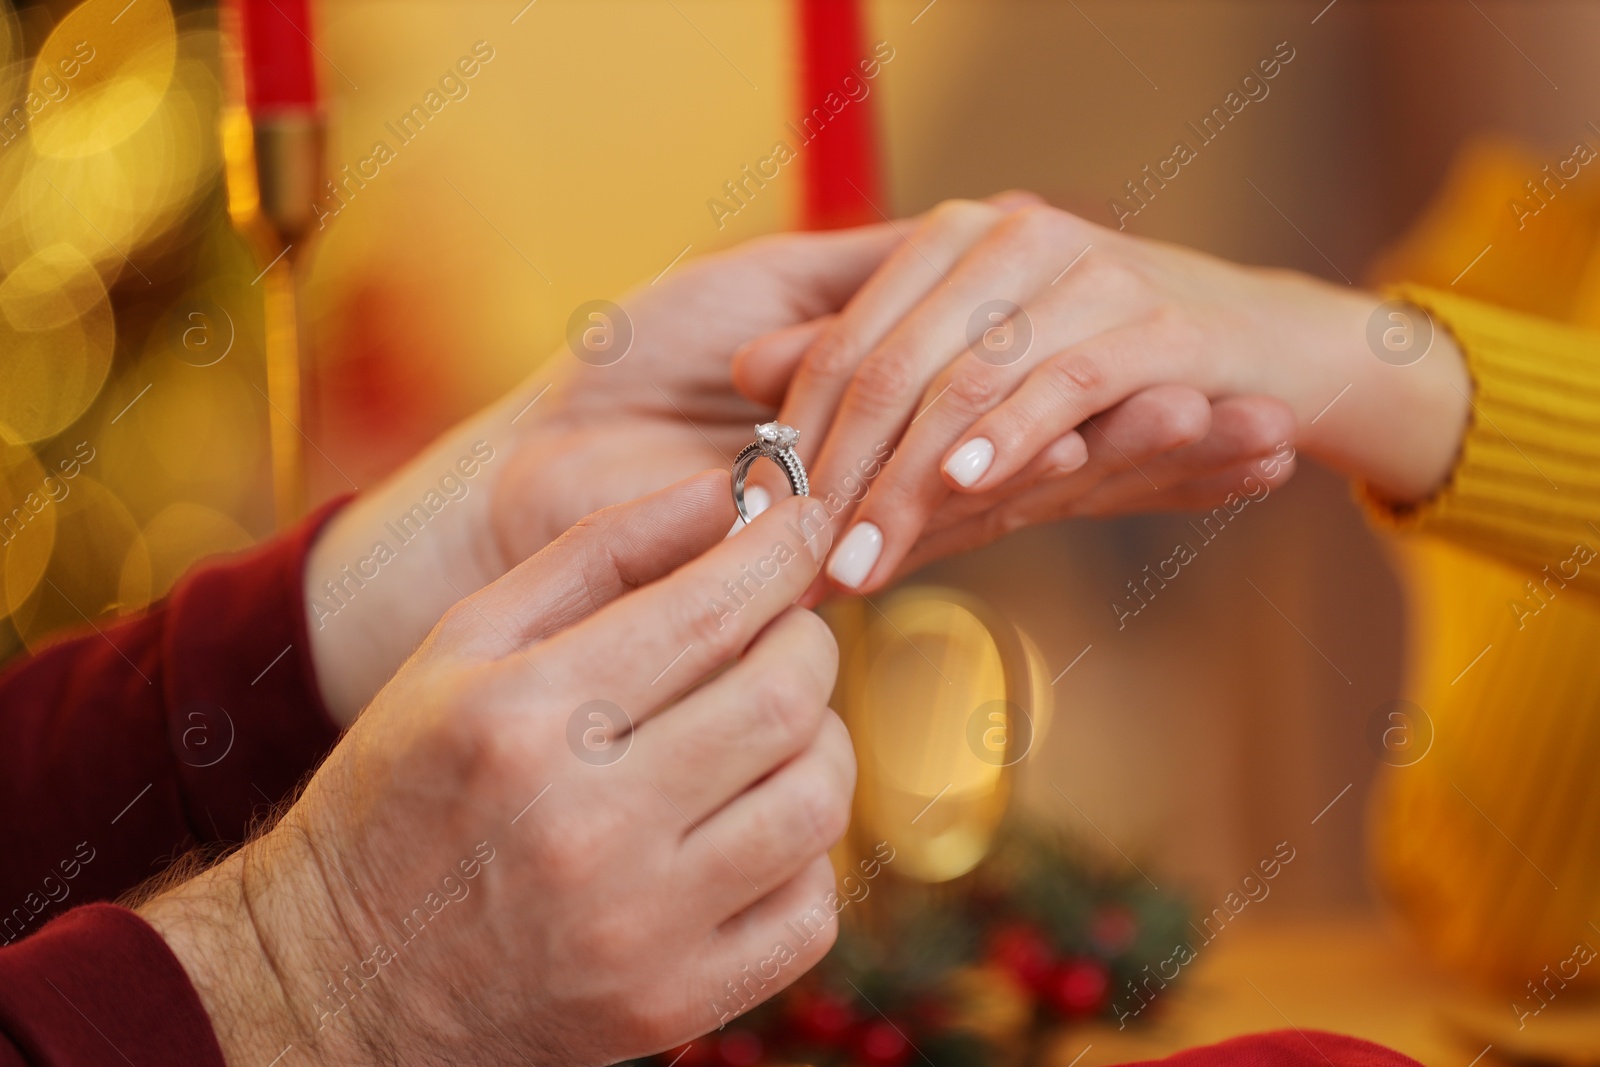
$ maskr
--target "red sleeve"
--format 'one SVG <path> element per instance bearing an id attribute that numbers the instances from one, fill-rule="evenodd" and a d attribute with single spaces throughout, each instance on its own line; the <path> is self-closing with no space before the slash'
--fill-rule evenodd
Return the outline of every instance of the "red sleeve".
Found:
<path id="1" fill-rule="evenodd" d="M 133 912 L 106 903 L 77 907 L 16 944 L 0 950 L 0 1067 L 67 1067 L 116 1064 L 161 1064 L 176 1067 L 227 1067 L 206 1012 L 183 967 L 152 928 Z"/>
<path id="2" fill-rule="evenodd" d="M 33 933 L 53 914 L 80 903 L 113 898 L 153 875 L 193 846 L 234 843 L 244 838 L 252 817 L 290 793 L 335 743 L 339 732 L 322 705 L 314 677 L 305 620 L 302 580 L 308 548 L 337 501 L 282 535 L 241 556 L 206 565 L 184 577 L 164 603 L 135 618 L 55 644 L 0 675 L 0 945 Z"/>
<path id="3" fill-rule="evenodd" d="M 1423 1067 L 1417 1061 L 1406 1055 L 1358 1038 L 1323 1031 L 1292 1029 L 1238 1037 L 1212 1045 L 1186 1050 L 1160 1060 L 1124 1065 L 1128 1067 L 1329 1067 Z"/>

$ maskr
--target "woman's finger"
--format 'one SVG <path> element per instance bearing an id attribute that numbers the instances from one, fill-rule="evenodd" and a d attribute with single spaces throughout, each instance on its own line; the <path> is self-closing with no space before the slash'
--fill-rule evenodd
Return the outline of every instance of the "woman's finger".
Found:
<path id="1" fill-rule="evenodd" d="M 802 431 L 801 453 L 815 459 L 842 400 L 865 358 L 935 287 L 941 286 L 956 263 L 1005 213 L 1000 208 L 974 201 L 951 201 L 930 212 L 855 295 L 827 330 L 813 343 L 803 357 L 780 411 L 780 420 Z M 824 481 L 816 483 L 827 492 L 834 488 Z"/>
<path id="2" fill-rule="evenodd" d="M 895 442 L 896 456 L 883 475 L 897 492 L 917 499 L 925 510 L 945 493 L 936 465 L 945 451 L 975 419 L 1004 398 L 1042 358 L 1115 323 L 1126 310 L 1118 300 L 1091 301 L 1077 290 L 1099 286 L 1106 274 L 1081 272 L 1057 289 L 1049 281 L 1060 273 L 1065 248 L 1089 225 L 1061 213 L 1039 208 L 1024 208 L 1001 217 L 926 296 L 865 356 L 844 394 L 815 466 L 818 485 L 829 487 L 881 443 Z"/>
<path id="3" fill-rule="evenodd" d="M 1074 501 L 1069 510 L 1071 515 L 1102 516 L 1156 510 L 1187 510 L 1214 502 L 1213 495 L 1220 486 L 1222 497 L 1238 485 L 1234 474 L 1283 450 L 1291 459 L 1296 422 L 1292 409 L 1272 397 L 1254 396 L 1227 398 L 1212 405 L 1211 431 L 1202 439 L 1154 458 L 1143 467 L 1145 476 L 1136 479 L 1119 473 L 1108 477 Z M 1276 463 L 1269 470 L 1276 476 Z"/>
<path id="4" fill-rule="evenodd" d="M 1154 327 L 1141 324 L 1097 335 L 1036 365 L 1008 397 L 969 426 L 964 443 L 949 450 L 940 462 L 925 454 L 906 460 L 911 434 L 836 543 L 825 571 L 832 582 L 846 589 L 869 592 L 888 582 L 951 484 L 976 495 L 1006 483 L 1056 440 L 1077 427 L 1091 447 L 1098 428 L 1093 416 L 1161 380 L 1169 358 Z M 963 484 L 949 474 L 953 458 L 982 449 L 980 468 Z M 1110 438 L 1114 453 L 1120 445 Z"/>

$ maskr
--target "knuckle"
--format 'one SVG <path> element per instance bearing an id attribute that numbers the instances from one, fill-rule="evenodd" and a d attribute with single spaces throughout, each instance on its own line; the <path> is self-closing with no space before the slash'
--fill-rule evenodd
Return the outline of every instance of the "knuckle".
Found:
<path id="1" fill-rule="evenodd" d="M 1149 289 L 1148 281 L 1143 272 L 1125 257 L 1112 255 L 1089 255 L 1075 272 L 1082 271 L 1082 284 L 1091 288 L 1099 299 L 1136 302 L 1144 296 Z"/>
<path id="2" fill-rule="evenodd" d="M 717 598 L 718 590 L 678 600 L 671 610 L 670 627 L 686 644 L 709 650 L 711 654 L 719 659 L 733 653 L 738 640 L 739 626 L 729 624 Z M 733 615 L 736 620 L 743 612 Z"/>
<path id="3" fill-rule="evenodd" d="M 1043 202 L 1024 206 L 1011 213 L 1004 224 L 1009 236 L 1014 239 L 1053 248 L 1069 237 L 1077 229 L 1075 216 Z"/>
<path id="4" fill-rule="evenodd" d="M 1106 373 L 1100 363 L 1091 356 L 1080 354 L 1066 354 L 1047 363 L 1042 370 L 1044 384 L 1060 398 L 1074 404 L 1085 396 L 1098 392 L 1106 384 Z"/>
<path id="5" fill-rule="evenodd" d="M 1014 506 L 1003 506 L 992 509 L 982 516 L 983 540 L 987 543 L 992 543 L 1022 528 L 1028 524 L 1027 514 L 1021 509 Z"/>
<path id="6" fill-rule="evenodd" d="M 1179 351 L 1187 354 L 1199 351 L 1201 346 L 1201 326 L 1186 309 L 1168 301 L 1154 309 L 1149 316 L 1149 324 L 1162 349 Z"/>
<path id="7" fill-rule="evenodd" d="M 840 839 L 848 828 L 850 813 L 851 791 L 839 787 L 826 770 L 820 767 L 799 777 L 792 799 L 792 816 L 807 848 L 828 849 Z"/>
<path id="8" fill-rule="evenodd" d="M 838 379 L 848 377 L 855 369 L 859 361 L 858 348 L 851 336 L 841 328 L 829 328 L 815 340 L 804 358 L 804 369 L 811 377 L 823 379 Z"/>
<path id="9" fill-rule="evenodd" d="M 837 639 L 831 628 L 816 612 L 797 608 L 791 610 L 791 625 L 796 627 L 794 660 L 808 665 L 810 682 L 819 696 L 826 697 L 832 690 L 837 674 L 839 655 Z"/>
<path id="10" fill-rule="evenodd" d="M 935 235 L 965 230 L 971 226 L 999 218 L 1003 213 L 995 206 L 968 199 L 952 199 L 941 202 L 929 212 L 926 228 Z"/>
<path id="11" fill-rule="evenodd" d="M 867 360 L 858 371 L 851 392 L 857 402 L 869 407 L 886 407 L 901 404 L 915 385 L 915 380 L 907 359 L 902 358 L 895 352 L 889 351 Z"/>
<path id="12" fill-rule="evenodd" d="M 481 617 L 470 599 L 462 599 L 447 609 L 441 617 L 435 631 L 437 638 L 447 646 L 455 646 L 474 637 L 481 625 Z"/>
<path id="13" fill-rule="evenodd" d="M 970 412 L 981 412 L 989 410 L 1001 397 L 1001 378 L 987 365 L 977 366 L 966 366 L 952 374 L 948 387 L 951 398 Z"/>
<path id="14" fill-rule="evenodd" d="M 874 484 L 859 517 L 870 520 L 881 529 L 885 543 L 895 543 L 913 537 L 921 528 L 930 509 L 925 495 L 932 489 L 942 495 L 945 491 L 943 483 L 936 470 L 930 469 L 925 475 L 915 476 L 906 472 L 891 472 Z"/>
<path id="15" fill-rule="evenodd" d="M 815 686 L 804 669 L 788 664 L 774 664 L 756 676 L 749 699 L 756 728 L 769 743 L 775 739 L 781 741 L 783 747 L 791 749 L 804 743 L 813 735 L 820 720 L 821 702 L 808 691 Z"/>

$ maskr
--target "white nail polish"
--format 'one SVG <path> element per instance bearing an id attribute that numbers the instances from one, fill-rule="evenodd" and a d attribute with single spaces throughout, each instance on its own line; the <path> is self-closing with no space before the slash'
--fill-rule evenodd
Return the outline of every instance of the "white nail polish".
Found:
<path id="1" fill-rule="evenodd" d="M 876 525 L 869 522 L 861 522 L 852 527 L 834 550 L 827 569 L 829 576 L 839 583 L 850 588 L 859 588 L 871 572 L 880 555 L 883 544 L 883 534 Z"/>
<path id="2" fill-rule="evenodd" d="M 988 438 L 978 437 L 968 442 L 952 454 L 945 464 L 944 469 L 958 484 L 969 488 L 977 483 L 992 465 L 996 452 L 994 444 Z"/>
<path id="3" fill-rule="evenodd" d="M 745 493 L 745 502 L 746 508 L 752 520 L 771 506 L 771 497 L 767 490 L 759 486 L 747 486 Z M 725 538 L 730 537 L 747 525 L 742 518 L 736 518 Z"/>

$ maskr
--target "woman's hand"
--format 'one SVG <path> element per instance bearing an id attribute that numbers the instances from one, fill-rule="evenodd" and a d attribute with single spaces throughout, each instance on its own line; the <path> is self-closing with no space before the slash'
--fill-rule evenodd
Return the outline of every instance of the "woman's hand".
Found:
<path id="1" fill-rule="evenodd" d="M 880 441 L 895 442 L 895 451 L 858 507 L 848 502 L 835 519 L 848 524 L 827 570 L 837 585 L 867 592 L 882 586 L 907 564 L 923 534 L 986 515 L 959 542 L 965 548 L 1022 523 L 1090 510 L 1189 506 L 1210 494 L 1221 494 L 1243 466 L 1296 439 L 1308 452 L 1402 500 L 1423 497 L 1442 481 L 1457 447 L 1467 407 L 1465 370 L 1448 337 L 1435 338 L 1433 358 L 1402 368 L 1378 359 L 1366 339 L 1380 299 L 1285 272 L 1248 268 L 1097 226 L 1042 204 L 1011 207 L 951 201 L 926 216 L 837 317 L 755 342 L 735 360 L 736 379 L 747 394 L 766 399 L 783 392 L 781 419 L 800 429 L 818 492 L 837 486 Z M 950 508 L 952 492 L 976 501 Z M 1162 470 L 1146 464 L 1165 452 Z"/>
<path id="2" fill-rule="evenodd" d="M 278 825 L 238 854 L 140 908 L 188 969 L 230 1063 L 610 1063 L 659 1051 L 707 1032 L 792 983 L 826 953 L 837 931 L 828 853 L 847 825 L 855 768 L 847 731 L 828 707 L 838 653 L 826 625 L 792 603 L 819 571 L 831 529 L 815 501 L 783 500 L 738 536 L 724 539 L 733 517 L 727 473 L 712 472 L 590 518 L 494 584 L 452 608 L 337 747 Z"/>

